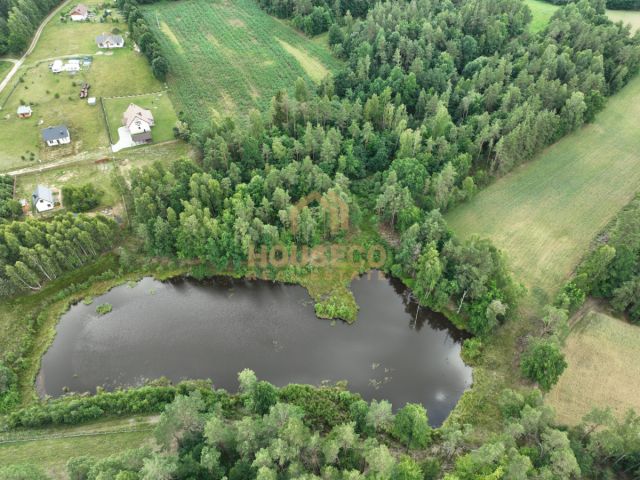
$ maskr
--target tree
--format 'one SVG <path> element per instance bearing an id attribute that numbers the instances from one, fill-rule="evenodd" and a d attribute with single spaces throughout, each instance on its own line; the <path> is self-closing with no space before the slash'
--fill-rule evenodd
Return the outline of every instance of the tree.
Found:
<path id="1" fill-rule="evenodd" d="M 561 351 L 557 341 L 550 339 L 533 339 L 522 356 L 521 363 L 521 369 L 524 376 L 533 381 L 537 382 L 544 391 L 549 391 L 552 386 L 556 384 L 559 378 L 567 366 L 563 353 Z"/>
<path id="2" fill-rule="evenodd" d="M 394 480 L 423 480 L 424 476 L 423 472 L 421 468 L 412 458 L 405 456 L 395 465 L 391 479 Z"/>
<path id="3" fill-rule="evenodd" d="M 272 406 L 276 405 L 278 398 L 277 389 L 271 383 L 264 381 L 260 381 L 255 384 L 253 391 L 253 409 L 255 413 L 262 415 L 267 414 Z"/>
<path id="4" fill-rule="evenodd" d="M 62 189 L 62 194 L 64 205 L 69 211 L 76 212 L 86 212 L 98 206 L 100 198 L 104 192 L 98 189 L 92 184 L 92 183 L 88 183 L 81 186 L 75 186 L 65 185 Z"/>
<path id="5" fill-rule="evenodd" d="M 419 404 L 409 403 L 397 413 L 394 420 L 392 431 L 393 436 L 397 439 L 409 449 L 419 449 L 424 448 L 429 444 L 431 437 L 431 428 L 428 423 L 427 413 L 423 406 Z"/>
<path id="6" fill-rule="evenodd" d="M 166 80 L 166 77 L 169 71 L 169 66 L 167 60 L 162 56 L 158 55 L 152 60 L 151 65 L 153 74 L 158 80 L 162 81 Z"/>

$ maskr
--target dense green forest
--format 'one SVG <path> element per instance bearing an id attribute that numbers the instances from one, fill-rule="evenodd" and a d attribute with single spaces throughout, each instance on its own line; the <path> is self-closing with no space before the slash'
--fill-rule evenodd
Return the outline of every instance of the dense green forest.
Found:
<path id="1" fill-rule="evenodd" d="M 640 9 L 640 0 L 605 0 L 607 8 L 621 10 L 633 10 Z M 576 0 L 543 0 L 556 5 L 565 5 Z"/>
<path id="2" fill-rule="evenodd" d="M 62 273 L 79 267 L 93 260 L 106 250 L 112 247 L 117 240 L 117 227 L 114 221 L 102 216 L 89 217 L 67 214 L 55 216 L 51 221 L 32 219 L 0 224 L 0 297 L 18 293 L 40 290 L 45 283 L 56 278 Z"/>
<path id="3" fill-rule="evenodd" d="M 8 175 L 0 175 L 0 222 L 8 220 L 13 220 L 19 218 L 22 214 L 22 209 L 20 203 L 16 200 L 13 199 L 14 178 Z"/>
<path id="4" fill-rule="evenodd" d="M 594 410 L 575 428 L 565 430 L 554 427 L 552 410 L 542 404 L 542 396 L 535 390 L 525 395 L 507 389 L 497 396 L 504 419 L 503 432 L 477 449 L 472 448 L 473 429 L 468 425 L 449 424 L 437 431 L 429 427 L 427 413 L 421 405 L 407 404 L 394 413 L 391 404 L 383 400 L 366 402 L 356 395 L 335 387 L 318 388 L 304 385 L 292 385 L 279 389 L 267 382 L 258 380 L 252 371 L 244 370 L 238 377 L 240 387 L 237 395 L 211 389 L 205 382 L 187 382 L 176 387 L 160 386 L 53 401 L 46 407 L 33 407 L 13 414 L 11 418 L 24 424 L 41 425 L 50 422 L 72 424 L 110 412 L 121 411 L 152 412 L 164 408 L 154 434 L 159 449 L 144 448 L 127 451 L 102 459 L 84 456 L 70 459 L 67 464 L 68 476 L 75 480 L 93 480 L 109 478 L 120 480 L 201 479 L 258 480 L 299 479 L 373 479 L 418 480 L 442 478 L 443 470 L 448 470 L 445 480 L 621 478 L 640 474 L 640 418 L 631 412 L 621 421 L 615 420 L 609 411 Z M 47 479 L 46 475 L 33 466 L 13 466 L 0 470 L 3 479 Z"/>
<path id="5" fill-rule="evenodd" d="M 20 53 L 26 49 L 34 33 L 41 22 L 55 6 L 59 4 L 60 0 L 0 0 L 0 55 L 7 53 L 16 54 Z"/>

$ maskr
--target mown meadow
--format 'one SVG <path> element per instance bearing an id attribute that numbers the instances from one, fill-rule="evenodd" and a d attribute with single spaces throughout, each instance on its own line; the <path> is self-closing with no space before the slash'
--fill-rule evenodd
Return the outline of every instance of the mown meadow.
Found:
<path id="1" fill-rule="evenodd" d="M 281 88 L 291 89 L 298 77 L 317 81 L 339 64 L 328 48 L 303 36 L 284 23 L 268 15 L 252 0 L 204 2 L 196 0 L 190 1 L 160 3 L 145 8 L 144 14 L 160 41 L 163 52 L 170 64 L 169 82 L 177 109 L 182 112 L 195 129 L 207 125 L 214 110 L 221 114 L 235 115 L 244 114 L 253 107 L 264 111 L 268 107 L 271 97 Z"/>

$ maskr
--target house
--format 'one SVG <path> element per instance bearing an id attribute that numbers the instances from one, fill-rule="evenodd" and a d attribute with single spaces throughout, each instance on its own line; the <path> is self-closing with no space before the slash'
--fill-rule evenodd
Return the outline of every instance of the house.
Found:
<path id="1" fill-rule="evenodd" d="M 98 47 L 101 48 L 111 49 L 114 48 L 122 48 L 124 45 L 124 40 L 122 36 L 113 34 L 106 34 L 102 33 L 104 34 L 96 36 L 96 42 Z"/>
<path id="2" fill-rule="evenodd" d="M 54 73 L 59 73 L 63 71 L 64 69 L 64 65 L 62 61 L 63 60 L 55 60 L 51 65 L 51 71 Z"/>
<path id="3" fill-rule="evenodd" d="M 64 125 L 60 125 L 58 126 L 48 127 L 42 131 L 42 137 L 45 142 L 48 146 L 53 146 L 65 144 L 70 144 L 70 134 L 67 127 Z"/>
<path id="4" fill-rule="evenodd" d="M 135 143 L 148 143 L 152 141 L 151 129 L 154 125 L 154 118 L 152 112 L 137 105 L 131 103 L 123 114 L 122 123 L 130 132 L 132 139 Z"/>
<path id="5" fill-rule="evenodd" d="M 30 118 L 32 115 L 32 110 L 30 106 L 28 105 L 20 105 L 17 110 L 17 116 L 20 118 Z"/>
<path id="6" fill-rule="evenodd" d="M 72 21 L 84 21 L 88 19 L 89 14 L 88 7 L 83 4 L 78 4 L 69 14 Z"/>
<path id="7" fill-rule="evenodd" d="M 33 203 L 37 212 L 39 213 L 51 210 L 54 208 L 54 200 L 52 191 L 48 187 L 38 184 L 32 196 Z"/>

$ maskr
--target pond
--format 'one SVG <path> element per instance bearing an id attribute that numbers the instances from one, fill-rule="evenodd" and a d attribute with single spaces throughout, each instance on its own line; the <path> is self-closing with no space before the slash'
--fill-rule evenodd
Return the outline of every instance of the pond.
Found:
<path id="1" fill-rule="evenodd" d="M 164 376 L 176 381 L 186 378 L 210 378 L 216 387 L 235 392 L 237 388 L 237 373 L 246 367 L 254 370 L 259 378 L 280 386 L 290 383 L 315 384 L 346 380 L 350 390 L 360 393 L 365 399 L 388 399 L 396 409 L 408 402 L 418 402 L 426 405 L 432 425 L 440 425 L 472 380 L 472 371 L 460 359 L 462 334 L 453 328 L 444 317 L 422 308 L 418 311 L 407 290 L 399 281 L 373 272 L 353 281 L 351 288 L 361 309 L 355 324 L 316 319 L 312 301 L 303 287 L 265 281 L 216 278 L 205 281 L 182 279 L 162 282 L 147 277 L 134 285 L 122 285 L 95 299 L 92 305 L 76 304 L 60 320 L 54 342 L 43 358 L 37 385 L 40 393 L 58 397 L 66 389 L 77 392 L 94 391 L 98 385 L 110 389 L 119 386 L 139 385 L 146 380 Z M 96 314 L 96 306 L 110 303 L 114 310 L 103 316 Z"/>

